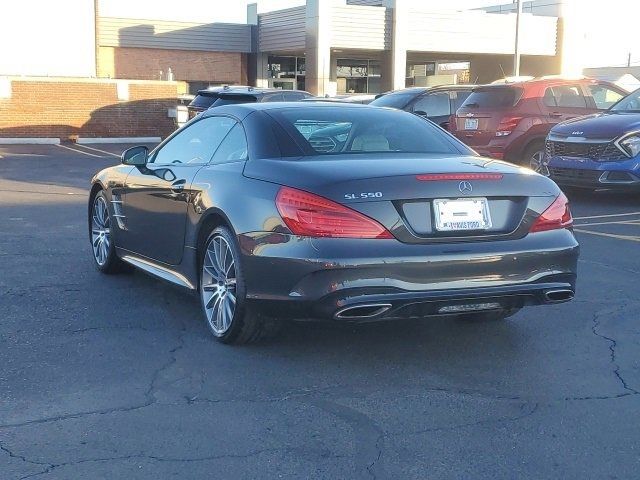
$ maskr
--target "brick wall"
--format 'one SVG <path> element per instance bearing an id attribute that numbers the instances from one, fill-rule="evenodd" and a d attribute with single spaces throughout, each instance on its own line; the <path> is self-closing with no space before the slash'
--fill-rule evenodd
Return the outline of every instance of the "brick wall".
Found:
<path id="1" fill-rule="evenodd" d="M 52 137 L 66 139 L 77 137 L 101 137 L 166 136 L 175 129 L 174 119 L 167 117 L 168 109 L 178 104 L 177 97 L 184 89 L 184 85 L 179 82 L 141 81 L 122 81 L 91 79 L 64 79 L 10 78 L 10 92 L 6 91 L 6 84 L 0 99 L 0 137 Z"/>
<path id="2" fill-rule="evenodd" d="M 165 75 L 170 67 L 175 79 L 183 81 L 199 81 L 216 83 L 247 84 L 247 58 L 246 54 L 234 52 L 214 52 L 187 50 L 136 48 L 126 47 L 108 47 L 100 46 L 98 54 L 98 77 L 156 80 L 160 79 L 160 71 Z"/>

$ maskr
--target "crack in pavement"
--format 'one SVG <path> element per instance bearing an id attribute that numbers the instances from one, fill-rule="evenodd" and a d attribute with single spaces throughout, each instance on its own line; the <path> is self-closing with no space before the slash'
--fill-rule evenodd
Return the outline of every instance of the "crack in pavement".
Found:
<path id="1" fill-rule="evenodd" d="M 374 479 L 379 478 L 386 478 L 383 466 L 379 462 L 383 453 L 383 447 L 385 434 L 381 428 L 367 415 L 353 408 L 325 399 L 315 399 L 308 405 L 313 405 L 338 418 L 345 422 L 352 428 L 354 436 L 355 444 L 354 461 L 357 467 L 358 464 L 363 465 L 364 471 L 362 471 L 360 476 L 366 472 L 367 476 Z M 371 443 L 372 437 L 376 439 Z"/>
<path id="2" fill-rule="evenodd" d="M 225 454 L 200 457 L 163 457 L 154 455 L 140 454 L 136 454 L 108 457 L 84 459 L 70 462 L 64 462 L 55 464 L 49 463 L 30 462 L 47 466 L 43 471 L 30 474 L 20 477 L 20 480 L 37 477 L 51 472 L 62 467 L 73 466 L 86 463 L 95 463 L 121 460 L 144 459 L 160 462 L 183 463 L 187 463 L 207 461 L 212 461 L 224 459 L 240 459 L 249 458 L 266 453 L 274 453 L 280 451 L 296 450 L 286 447 L 284 448 L 273 448 L 257 450 L 244 454 Z"/>
<path id="3" fill-rule="evenodd" d="M 447 426 L 435 427 L 413 431 L 405 431 L 385 435 L 388 437 L 397 437 L 403 435 L 416 435 L 440 431 L 453 430 L 487 424 L 500 423 L 509 423 L 518 421 L 533 415 L 538 410 L 539 404 L 535 402 L 530 409 L 524 413 L 513 417 L 495 418 L 486 419 L 477 421 Z M 520 408 L 522 411 L 526 407 L 532 404 L 523 403 Z"/>
<path id="4" fill-rule="evenodd" d="M 615 309 L 611 309 L 595 312 L 592 321 L 592 334 L 609 342 L 610 357 L 610 361 L 614 368 L 613 372 L 625 390 L 635 395 L 640 393 L 628 385 L 621 373 L 621 368 L 616 359 L 616 350 L 617 344 L 616 340 L 603 334 L 598 332 L 598 328 L 600 325 L 600 316 L 606 314 L 618 312 L 620 308 Z"/>
<path id="5" fill-rule="evenodd" d="M 16 454 L 3 444 L 3 442 L 0 442 L 0 450 L 8 454 L 9 457 L 18 459 L 26 463 L 37 465 L 52 466 L 52 464 L 48 462 L 42 462 L 31 460 L 25 456 Z"/>
<path id="6" fill-rule="evenodd" d="M 64 420 L 81 418 L 87 416 L 100 415 L 104 415 L 121 412 L 129 412 L 146 408 L 152 405 L 156 402 L 155 394 L 157 381 L 162 373 L 177 362 L 176 353 L 184 347 L 184 337 L 187 330 L 183 328 L 179 336 L 177 345 L 170 350 L 171 359 L 155 370 L 152 375 L 151 381 L 148 388 L 144 394 L 147 401 L 129 406 L 125 406 L 79 412 L 15 423 L 11 423 L 0 425 L 0 430 L 24 427 L 36 424 L 41 424 L 55 422 Z"/>

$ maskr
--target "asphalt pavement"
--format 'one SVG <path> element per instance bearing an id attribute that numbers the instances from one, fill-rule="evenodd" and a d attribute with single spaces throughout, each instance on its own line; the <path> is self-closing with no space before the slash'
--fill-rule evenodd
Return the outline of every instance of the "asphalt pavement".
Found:
<path id="1" fill-rule="evenodd" d="M 196 296 L 138 272 L 114 276 L 101 275 L 93 266 L 86 229 L 89 179 L 95 172 L 118 161 L 119 145 L 0 146 L 0 479 L 155 479 L 270 478 L 391 479 L 638 478 L 640 464 L 640 195 L 583 194 L 571 197 L 581 251 L 577 297 L 571 303 L 525 309 L 503 323 L 478 323 L 439 319 L 372 324 L 355 327 L 331 324 L 291 324 L 279 338 L 256 346 L 230 347 L 215 342 L 206 329 Z"/>

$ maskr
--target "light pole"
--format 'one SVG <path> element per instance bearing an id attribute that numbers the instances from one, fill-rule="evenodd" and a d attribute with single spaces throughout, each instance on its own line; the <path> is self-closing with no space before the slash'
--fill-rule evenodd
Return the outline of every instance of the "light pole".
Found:
<path id="1" fill-rule="evenodd" d="M 517 6 L 515 36 L 514 64 L 513 69 L 513 75 L 517 77 L 520 75 L 520 46 L 519 42 L 521 18 L 522 10 L 522 0 L 514 0 L 517 4 Z"/>

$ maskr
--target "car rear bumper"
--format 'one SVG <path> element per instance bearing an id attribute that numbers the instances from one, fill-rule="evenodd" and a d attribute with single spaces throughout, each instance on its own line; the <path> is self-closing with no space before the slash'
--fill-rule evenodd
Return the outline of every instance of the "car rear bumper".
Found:
<path id="1" fill-rule="evenodd" d="M 633 190 L 640 190 L 640 163 L 636 158 L 618 162 L 600 162 L 585 158 L 575 159 L 564 157 L 552 157 L 548 162 L 549 175 L 558 185 L 566 186 L 597 189 Z"/>
<path id="2" fill-rule="evenodd" d="M 331 318 L 343 320 L 371 320 L 428 316 L 446 313 L 447 307 L 458 305 L 494 304 L 492 308 L 512 308 L 565 301 L 574 296 L 579 247 L 571 231 L 564 230 L 530 234 L 519 240 L 449 244 L 409 245 L 393 240 L 314 239 L 275 234 L 240 236 L 248 300 L 259 303 L 270 314 L 282 317 L 305 318 Z"/>

